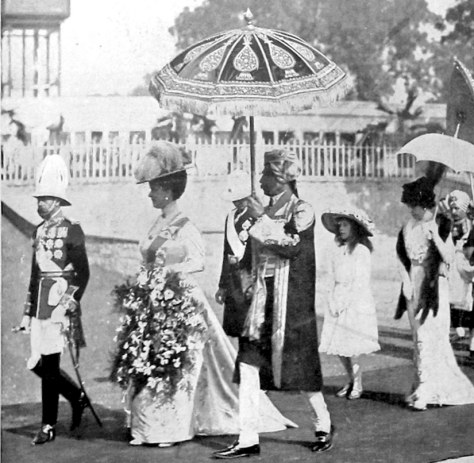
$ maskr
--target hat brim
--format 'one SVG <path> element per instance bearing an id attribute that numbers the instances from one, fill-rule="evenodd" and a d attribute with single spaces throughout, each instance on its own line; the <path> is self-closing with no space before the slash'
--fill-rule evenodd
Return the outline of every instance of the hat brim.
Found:
<path id="1" fill-rule="evenodd" d="M 196 166 L 192 165 L 187 165 L 182 167 L 184 168 L 171 172 L 164 173 L 157 176 L 152 177 L 141 180 L 136 182 L 136 184 L 141 184 L 150 182 L 156 180 L 165 178 L 171 175 L 191 169 Z"/>
<path id="2" fill-rule="evenodd" d="M 39 194 L 34 194 L 33 197 L 37 199 L 41 197 L 51 197 L 59 200 L 61 204 L 61 206 L 71 206 L 71 204 L 68 200 L 63 197 L 60 197 L 53 194 L 41 193 Z"/>
<path id="3" fill-rule="evenodd" d="M 368 236 L 373 236 L 372 232 L 368 230 L 367 225 L 363 222 L 354 217 L 353 215 L 340 213 L 324 212 L 321 217 L 321 221 L 324 227 L 331 233 L 336 234 L 338 230 L 338 220 L 345 219 L 357 223 L 365 233 Z"/>

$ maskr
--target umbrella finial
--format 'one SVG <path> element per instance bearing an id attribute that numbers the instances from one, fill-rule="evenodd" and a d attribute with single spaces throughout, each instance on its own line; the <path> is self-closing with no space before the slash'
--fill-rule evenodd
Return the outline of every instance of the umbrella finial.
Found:
<path id="1" fill-rule="evenodd" d="M 252 13 L 248 7 L 247 9 L 243 16 L 245 20 L 246 21 L 248 26 L 249 26 L 253 25 L 253 21 L 254 17 Z"/>

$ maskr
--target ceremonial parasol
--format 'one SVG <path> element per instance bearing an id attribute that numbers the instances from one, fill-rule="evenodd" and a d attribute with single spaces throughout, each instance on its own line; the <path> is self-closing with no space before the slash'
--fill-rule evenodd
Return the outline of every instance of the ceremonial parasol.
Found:
<path id="1" fill-rule="evenodd" d="M 329 104 L 342 97 L 351 86 L 346 73 L 322 53 L 300 38 L 287 32 L 257 27 L 253 23 L 253 15 L 248 9 L 244 16 L 247 23 L 245 27 L 216 34 L 197 43 L 184 50 L 152 77 L 149 89 L 163 108 L 175 111 L 189 112 L 204 115 L 211 112 L 217 115 L 249 116 L 250 156 L 252 191 L 255 192 L 255 152 L 254 115 L 267 116 L 292 113 L 311 108 L 319 104 Z"/>
<path id="2" fill-rule="evenodd" d="M 408 153 L 414 155 L 418 161 L 434 161 L 445 165 L 457 172 L 468 172 L 470 177 L 471 189 L 474 199 L 474 183 L 473 179 L 474 167 L 474 77 L 460 61 L 455 58 L 454 66 L 450 81 L 446 118 L 447 134 L 426 134 L 413 139 L 402 147 L 397 154 Z"/>

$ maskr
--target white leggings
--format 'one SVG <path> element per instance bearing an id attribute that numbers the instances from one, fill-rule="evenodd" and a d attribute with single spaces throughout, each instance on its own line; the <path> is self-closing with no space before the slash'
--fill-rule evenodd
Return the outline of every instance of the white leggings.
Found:
<path id="1" fill-rule="evenodd" d="M 239 395 L 239 447 L 248 447 L 259 443 L 259 437 L 258 433 L 260 416 L 259 411 L 260 382 L 259 373 L 259 367 L 240 362 L 239 365 L 240 378 Z M 318 391 L 305 394 L 314 412 L 312 419 L 314 425 L 315 431 L 319 431 L 330 432 L 331 420 L 322 392 Z"/>

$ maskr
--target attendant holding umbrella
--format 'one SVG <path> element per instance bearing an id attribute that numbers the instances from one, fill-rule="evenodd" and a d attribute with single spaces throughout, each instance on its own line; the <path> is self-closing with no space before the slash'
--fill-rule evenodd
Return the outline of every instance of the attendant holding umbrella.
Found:
<path id="1" fill-rule="evenodd" d="M 309 204 L 298 197 L 296 179 L 300 172 L 299 162 L 295 154 L 282 150 L 273 150 L 265 153 L 265 165 L 260 181 L 261 186 L 266 196 L 270 197 L 270 205 L 264 208 L 255 199 L 249 203 L 249 212 L 257 221 L 248 229 L 251 240 L 250 247 L 252 254 L 252 269 L 255 276 L 252 300 L 239 337 L 239 350 L 236 365 L 235 380 L 239 382 L 239 412 L 240 432 L 237 440 L 230 446 L 214 454 L 214 458 L 229 459 L 259 454 L 258 415 L 260 387 L 265 390 L 305 391 L 314 415 L 315 440 L 312 444 L 312 451 L 321 452 L 329 450 L 333 444 L 333 429 L 330 416 L 322 393 L 323 381 L 318 350 L 315 308 L 315 283 L 314 212 Z"/>

